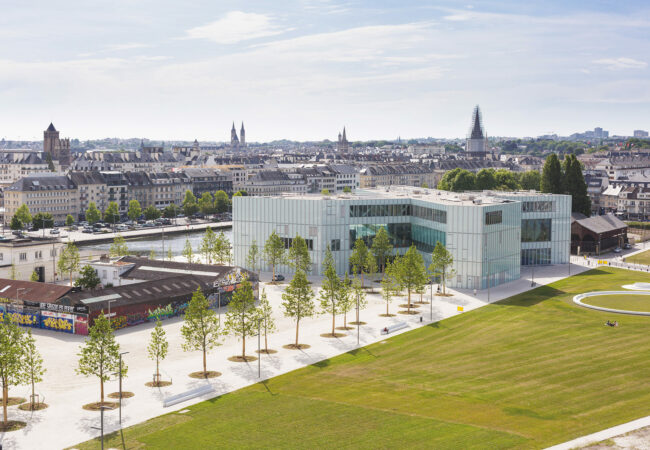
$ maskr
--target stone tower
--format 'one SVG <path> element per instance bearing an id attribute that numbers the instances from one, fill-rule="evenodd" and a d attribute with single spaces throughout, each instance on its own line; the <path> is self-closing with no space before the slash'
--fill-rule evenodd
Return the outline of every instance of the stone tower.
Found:
<path id="1" fill-rule="evenodd" d="M 243 148 L 244 147 L 246 146 L 245 131 L 243 121 L 242 122 L 240 133 L 240 144 Z"/>
<path id="2" fill-rule="evenodd" d="M 53 160 L 57 160 L 61 166 L 68 167 L 71 161 L 70 148 L 70 142 L 68 138 L 60 139 L 59 134 L 52 122 L 44 132 L 43 149 L 45 153 L 50 155 Z"/>
<path id="3" fill-rule="evenodd" d="M 346 135 L 346 130 L 344 126 L 342 134 L 340 133 L 339 132 L 338 138 L 337 149 L 338 151 L 343 153 L 347 153 L 349 148 L 348 141 Z"/>
<path id="4" fill-rule="evenodd" d="M 465 152 L 472 156 L 483 158 L 485 157 L 488 149 L 487 142 L 487 137 L 483 129 L 481 113 L 478 104 L 474 109 L 472 123 L 466 142 Z"/>
<path id="5" fill-rule="evenodd" d="M 237 132 L 233 121 L 231 132 L 231 147 L 239 147 L 239 140 L 237 134 Z"/>

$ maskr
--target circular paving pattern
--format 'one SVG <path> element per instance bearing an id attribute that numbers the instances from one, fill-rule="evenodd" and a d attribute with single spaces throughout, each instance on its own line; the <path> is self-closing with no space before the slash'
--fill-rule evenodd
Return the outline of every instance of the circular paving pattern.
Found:
<path id="1" fill-rule="evenodd" d="M 639 289 L 635 292 L 627 291 L 601 291 L 585 293 L 574 296 L 573 301 L 578 305 L 584 307 L 601 311 L 613 313 L 637 315 L 646 316 L 650 316 L 650 311 L 640 311 L 606 307 L 602 306 L 593 305 L 585 302 L 584 299 L 602 296 L 634 296 L 638 298 L 640 296 L 650 296 L 650 291 L 643 291 Z M 648 284 L 646 283 L 635 283 L 635 285 L 642 284 Z M 624 288 L 628 286 L 635 286 L 633 285 L 625 285 Z M 650 298 L 648 303 L 650 306 Z"/>

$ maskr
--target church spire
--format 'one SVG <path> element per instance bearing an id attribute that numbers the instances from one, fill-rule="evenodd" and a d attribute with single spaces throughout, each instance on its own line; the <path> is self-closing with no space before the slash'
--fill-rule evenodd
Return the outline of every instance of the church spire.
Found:
<path id="1" fill-rule="evenodd" d="M 484 135 L 481 124 L 481 119 L 479 106 L 477 105 L 474 110 L 473 118 L 473 122 L 471 131 L 470 136 L 471 139 L 480 139 L 484 138 Z"/>

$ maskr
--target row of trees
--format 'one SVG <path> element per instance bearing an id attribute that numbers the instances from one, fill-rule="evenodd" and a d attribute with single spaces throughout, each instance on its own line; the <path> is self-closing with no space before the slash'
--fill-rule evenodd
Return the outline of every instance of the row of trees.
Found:
<path id="1" fill-rule="evenodd" d="M 527 190 L 533 189 L 540 190 L 540 173 L 534 170 L 520 173 L 509 171 L 505 169 L 482 169 L 475 174 L 467 170 L 459 168 L 456 168 L 445 173 L 437 186 L 438 189 L 456 192 L 478 190 L 498 190 L 509 191 L 522 189 Z"/>
<path id="2" fill-rule="evenodd" d="M 222 230 L 218 235 L 209 227 L 207 227 L 200 245 L 200 251 L 203 256 L 204 263 L 212 264 L 213 259 L 217 264 L 222 264 L 230 262 L 231 258 L 231 249 L 230 242 L 229 242 Z M 188 238 L 186 241 L 186 248 L 189 244 L 189 255 L 185 255 L 188 259 L 189 263 L 193 252 Z"/>
<path id="3" fill-rule="evenodd" d="M 9 389 L 14 386 L 31 384 L 30 409 L 33 410 L 37 408 L 35 390 L 35 384 L 42 381 L 42 378 L 46 371 L 44 367 L 42 358 L 37 350 L 35 341 L 30 330 L 23 332 L 18 325 L 11 321 L 7 313 L 0 323 L 0 371 L 0 382 L 2 386 L 3 430 L 8 429 L 8 414 L 7 409 L 9 397 Z"/>
<path id="4" fill-rule="evenodd" d="M 572 212 L 579 212 L 587 216 L 591 216 L 591 201 L 588 195 L 586 182 L 585 182 L 580 162 L 574 154 L 566 155 L 562 164 L 555 153 L 548 156 L 545 162 L 541 176 L 540 188 L 541 192 L 557 194 L 567 194 L 572 196 Z"/>
<path id="5" fill-rule="evenodd" d="M 182 205 L 183 211 L 185 215 L 190 216 L 200 211 L 202 214 L 210 214 L 228 212 L 231 205 L 231 201 L 226 192 L 221 190 L 215 192 L 214 196 L 209 192 L 204 192 L 198 200 L 191 190 L 187 190 Z M 241 193 L 237 193 L 237 194 L 242 195 Z"/>
<path id="6" fill-rule="evenodd" d="M 16 211 L 12 217 L 10 224 L 10 228 L 13 230 L 22 230 L 31 223 L 32 227 L 37 230 L 41 228 L 49 228 L 54 226 L 54 219 L 51 213 L 47 212 L 39 212 L 32 216 L 30 212 L 29 208 L 26 204 L 22 204 Z M 74 222 L 74 218 L 68 214 L 65 221 L 65 226 L 71 226 Z"/>

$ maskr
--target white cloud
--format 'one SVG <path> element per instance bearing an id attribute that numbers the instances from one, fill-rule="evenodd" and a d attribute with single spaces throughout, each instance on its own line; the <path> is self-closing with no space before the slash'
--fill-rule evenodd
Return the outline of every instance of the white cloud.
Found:
<path id="1" fill-rule="evenodd" d="M 637 60 L 631 58 L 623 57 L 617 58 L 606 58 L 593 61 L 596 64 L 604 65 L 611 70 L 638 69 L 644 68 L 648 65 L 646 62 Z"/>
<path id="2" fill-rule="evenodd" d="M 186 39 L 206 39 L 221 44 L 232 44 L 243 41 L 248 40 L 276 35 L 283 33 L 287 30 L 280 27 L 272 22 L 271 16 L 262 14 L 252 13 L 247 13 L 239 11 L 231 11 L 221 18 L 208 24 L 190 29 L 186 31 Z"/>

